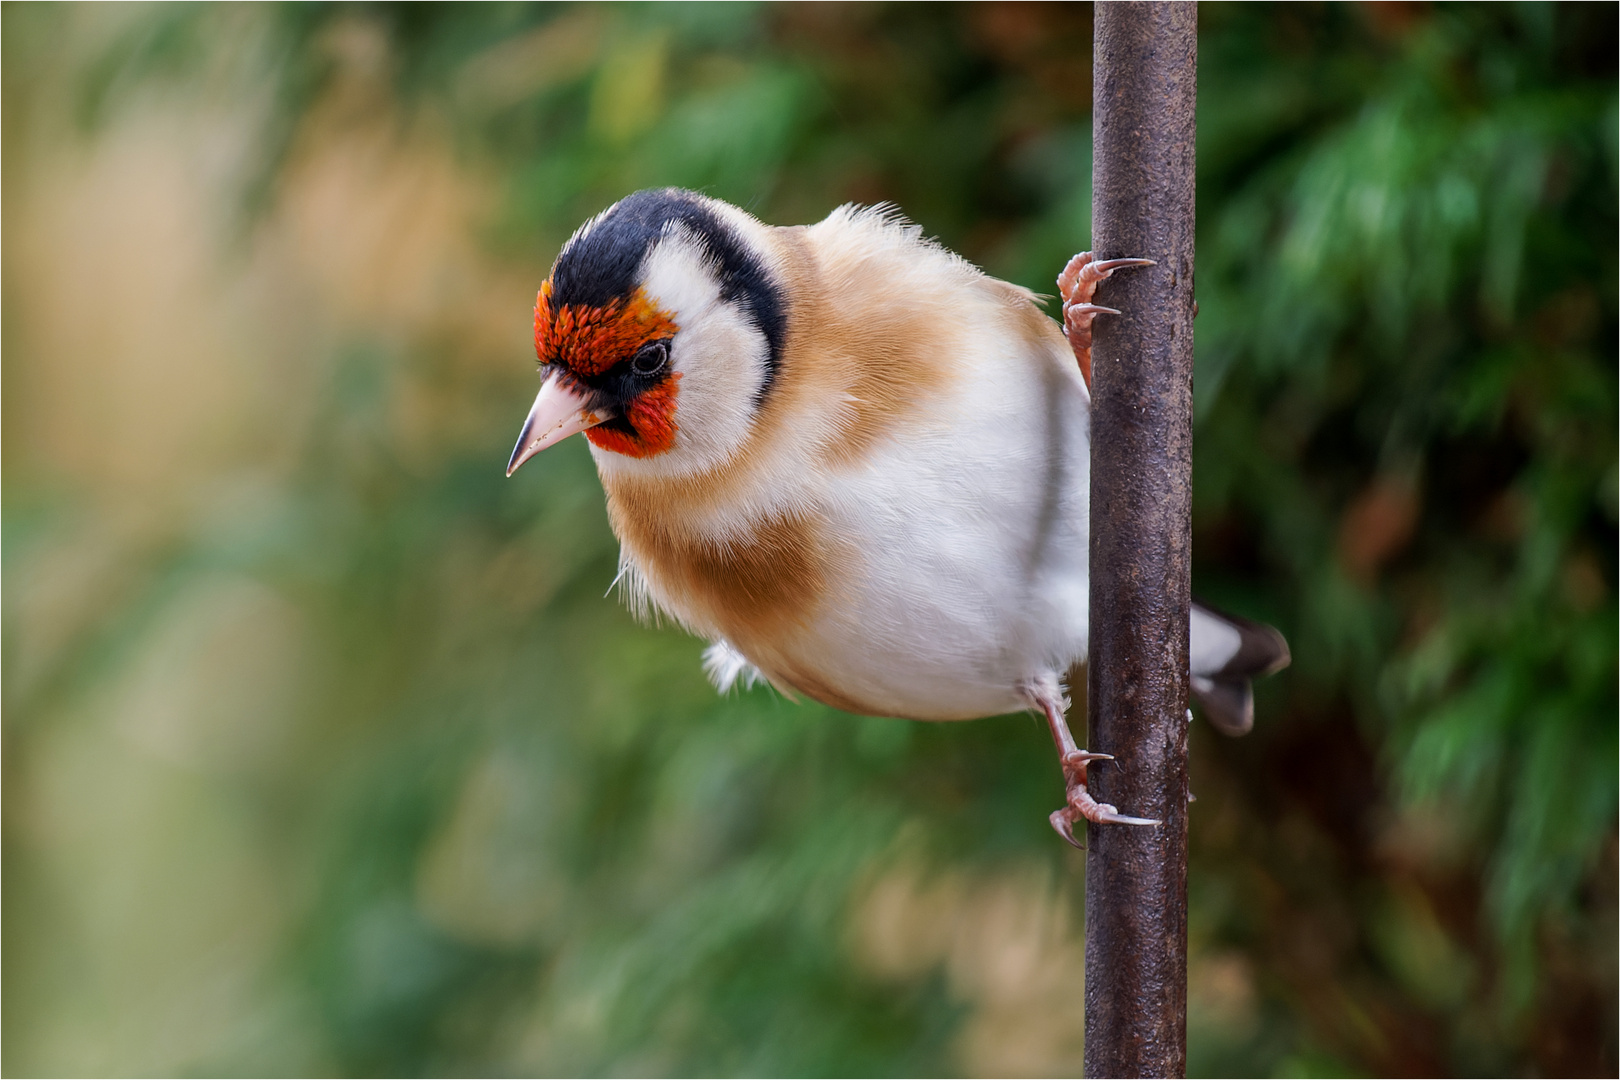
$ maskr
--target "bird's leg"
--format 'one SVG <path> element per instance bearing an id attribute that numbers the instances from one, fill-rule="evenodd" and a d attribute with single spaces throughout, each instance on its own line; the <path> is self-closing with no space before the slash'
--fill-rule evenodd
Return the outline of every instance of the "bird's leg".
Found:
<path id="1" fill-rule="evenodd" d="M 1027 689 L 1028 699 L 1044 713 L 1058 751 L 1065 778 L 1067 806 L 1049 815 L 1049 821 L 1060 836 L 1077 848 L 1084 847 L 1074 836 L 1074 828 L 1081 819 L 1100 824 L 1158 825 L 1160 821 L 1122 815 L 1115 806 L 1097 801 L 1090 795 L 1087 786 L 1087 766 L 1092 761 L 1113 760 L 1112 755 L 1084 751 L 1077 746 L 1065 716 L 1066 702 L 1057 688 L 1055 679 L 1043 680 Z"/>
<path id="2" fill-rule="evenodd" d="M 1127 267 L 1156 265 L 1152 259 L 1124 258 L 1101 261 L 1095 260 L 1090 252 L 1081 252 L 1071 259 L 1057 280 L 1061 295 L 1064 328 L 1088 388 L 1091 384 L 1091 325 L 1097 314 L 1119 314 L 1118 310 L 1091 303 L 1097 283 L 1110 277 L 1114 270 Z"/>

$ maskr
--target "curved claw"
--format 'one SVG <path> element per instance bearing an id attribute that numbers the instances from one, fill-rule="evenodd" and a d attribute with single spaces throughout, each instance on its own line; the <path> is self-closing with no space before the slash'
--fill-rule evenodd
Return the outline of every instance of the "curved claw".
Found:
<path id="1" fill-rule="evenodd" d="M 1122 258 L 1107 260 L 1095 260 L 1089 250 L 1074 255 L 1065 266 L 1057 280 L 1061 295 L 1066 304 L 1088 301 L 1097 283 L 1109 277 L 1114 270 L 1129 267 L 1157 265 L 1154 260 L 1138 258 Z"/>
<path id="2" fill-rule="evenodd" d="M 1068 339 L 1087 387 L 1091 387 L 1091 331 L 1094 320 L 1100 314 L 1121 314 L 1118 310 L 1091 302 L 1098 284 L 1118 269 L 1156 265 L 1155 260 L 1140 258 L 1121 258 L 1097 261 L 1090 251 L 1085 251 L 1072 257 L 1059 275 L 1057 282 L 1062 300 L 1062 321 Z"/>
<path id="3" fill-rule="evenodd" d="M 1058 810 L 1049 815 L 1049 822 L 1057 833 L 1072 846 L 1079 850 L 1085 850 L 1085 845 L 1079 842 L 1073 835 L 1073 823 L 1068 818 L 1064 810 Z"/>
<path id="4" fill-rule="evenodd" d="M 1155 825 L 1163 824 L 1159 819 L 1148 819 L 1121 814 L 1115 805 L 1097 801 L 1081 784 L 1070 788 L 1068 793 L 1069 809 L 1067 816 L 1079 816 L 1098 824 Z"/>
<path id="5" fill-rule="evenodd" d="M 1110 260 L 1091 262 L 1090 267 L 1094 273 L 1104 276 L 1119 268 L 1141 266 L 1152 266 L 1157 264 L 1155 260 L 1140 258 L 1118 258 Z"/>
<path id="6" fill-rule="evenodd" d="M 1064 765 L 1078 765 L 1100 760 L 1115 761 L 1113 754 L 1097 753 L 1086 751 L 1075 751 L 1066 755 L 1063 760 Z"/>
<path id="7" fill-rule="evenodd" d="M 1100 823 L 1147 826 L 1154 826 L 1161 825 L 1163 821 L 1156 819 L 1148 819 L 1123 815 L 1116 812 L 1106 812 L 1095 819 Z"/>

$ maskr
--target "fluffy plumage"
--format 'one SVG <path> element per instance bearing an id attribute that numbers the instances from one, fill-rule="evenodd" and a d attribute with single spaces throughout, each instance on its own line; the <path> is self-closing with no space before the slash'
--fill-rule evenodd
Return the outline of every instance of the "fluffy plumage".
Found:
<path id="1" fill-rule="evenodd" d="M 655 607 L 713 643 L 704 665 L 719 686 L 754 677 L 850 711 L 925 720 L 965 719 L 1036 707 L 1046 712 L 1070 773 L 1070 809 L 1093 820 L 1130 820 L 1084 797 L 1084 760 L 1064 731 L 1058 676 L 1087 653 L 1089 393 L 1080 363 L 1089 360 L 1090 288 L 1117 264 L 1072 264 L 1064 285 L 1069 333 L 1043 314 L 1029 291 L 988 277 L 885 208 L 842 207 L 814 226 L 773 229 L 728 204 L 679 190 L 633 194 L 581 228 L 560 255 L 536 308 L 536 341 L 545 381 L 508 470 L 573 431 L 587 431 L 621 548 L 621 582 L 633 608 Z M 1287 662 L 1276 631 L 1198 607 L 1192 621 L 1193 687 L 1213 703 L 1218 728 L 1235 733 L 1253 721 L 1247 677 Z"/>

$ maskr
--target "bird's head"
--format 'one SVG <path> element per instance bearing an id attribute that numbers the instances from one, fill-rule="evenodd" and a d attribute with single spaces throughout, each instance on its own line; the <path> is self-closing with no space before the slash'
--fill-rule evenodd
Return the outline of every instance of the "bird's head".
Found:
<path id="1" fill-rule="evenodd" d="M 775 375 L 785 330 L 785 306 L 764 225 L 737 208 L 687 191 L 666 189 L 633 193 L 581 227 L 563 249 L 536 300 L 533 334 L 543 382 L 509 462 L 508 476 L 537 452 L 575 433 L 585 431 L 601 468 L 668 474 L 699 471 L 726 460 L 745 439 Z"/>

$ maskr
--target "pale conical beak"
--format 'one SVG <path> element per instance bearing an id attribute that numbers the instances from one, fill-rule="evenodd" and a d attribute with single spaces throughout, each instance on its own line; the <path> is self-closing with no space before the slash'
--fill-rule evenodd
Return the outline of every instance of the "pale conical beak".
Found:
<path id="1" fill-rule="evenodd" d="M 527 460 L 544 449 L 570 436 L 603 422 L 611 417 L 590 409 L 584 396 L 562 384 L 558 376 L 552 373 L 543 384 L 526 419 L 506 470 L 508 478 Z"/>

